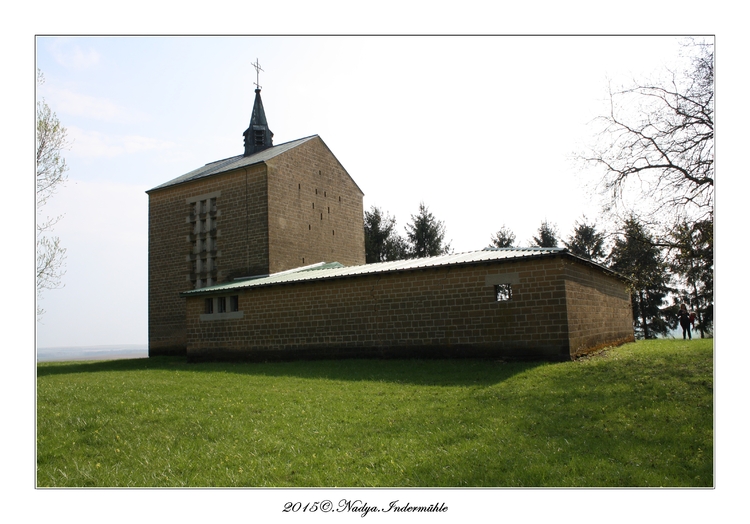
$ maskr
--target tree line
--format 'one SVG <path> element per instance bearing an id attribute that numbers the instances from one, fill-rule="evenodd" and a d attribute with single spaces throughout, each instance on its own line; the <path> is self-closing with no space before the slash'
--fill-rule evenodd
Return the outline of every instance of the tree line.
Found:
<path id="1" fill-rule="evenodd" d="M 714 52 L 712 42 L 691 40 L 683 43 L 683 69 L 669 70 L 663 78 L 634 81 L 632 85 L 609 89 L 610 111 L 598 119 L 600 127 L 587 150 L 575 156 L 585 167 L 600 172 L 598 190 L 605 199 L 600 218 L 610 226 L 601 229 L 583 216 L 567 239 L 561 239 L 556 225 L 544 219 L 528 246 L 559 247 L 560 242 L 572 254 L 605 266 L 627 278 L 631 292 L 635 335 L 641 339 L 666 335 L 677 326 L 677 313 L 682 303 L 697 315 L 695 329 L 704 337 L 713 334 L 714 307 L 714 122 Z M 450 245 L 444 243 L 446 225 L 434 217 L 423 203 L 406 228 L 406 239 L 397 234 L 394 217 L 374 206 L 364 215 L 366 258 L 368 263 L 449 253 Z M 490 246 L 501 249 L 517 247 L 516 234 L 503 224 L 490 238 Z"/>
<path id="2" fill-rule="evenodd" d="M 696 330 L 700 332 L 702 338 L 711 334 L 713 329 L 713 225 L 711 221 L 703 221 L 698 224 L 683 223 L 673 230 L 670 236 L 658 238 L 643 220 L 633 215 L 626 218 L 613 233 L 601 230 L 584 216 L 577 222 L 567 238 L 562 238 L 556 225 L 546 220 L 542 221 L 536 233 L 525 246 L 547 248 L 564 247 L 572 254 L 608 268 L 627 278 L 631 290 L 635 333 L 638 338 L 653 338 L 666 335 L 677 326 L 677 314 L 681 303 L 686 303 L 696 314 Z M 395 217 L 373 205 L 364 215 L 366 262 L 372 263 L 442 255 L 451 252 L 450 243 L 445 242 L 446 225 L 431 213 L 425 203 L 420 203 L 418 214 L 412 215 L 403 237 L 397 232 Z M 504 225 L 491 235 L 488 247 L 500 249 L 520 248 L 512 229 Z"/>

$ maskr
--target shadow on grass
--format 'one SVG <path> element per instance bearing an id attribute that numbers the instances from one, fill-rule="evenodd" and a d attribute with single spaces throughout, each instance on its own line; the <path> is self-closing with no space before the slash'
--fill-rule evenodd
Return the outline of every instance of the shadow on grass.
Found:
<path id="1" fill-rule="evenodd" d="M 41 363 L 37 365 L 37 377 L 67 374 L 110 372 L 153 371 L 168 373 L 228 373 L 268 377 L 287 377 L 352 381 L 378 381 L 418 385 L 440 385 L 444 386 L 469 385 L 490 385 L 504 381 L 517 374 L 542 366 L 565 365 L 545 362 L 508 362 L 486 359 L 350 359 L 255 363 L 227 362 L 187 363 L 184 357 L 155 357 L 147 359 L 129 359 L 106 361 Z"/>

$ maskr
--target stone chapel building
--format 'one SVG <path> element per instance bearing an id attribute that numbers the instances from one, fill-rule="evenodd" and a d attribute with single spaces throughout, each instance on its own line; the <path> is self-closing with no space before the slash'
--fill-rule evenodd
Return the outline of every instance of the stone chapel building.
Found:
<path id="1" fill-rule="evenodd" d="M 242 155 L 213 162 L 147 191 L 149 198 L 149 355 L 187 355 L 188 360 L 217 359 L 265 360 L 354 356 L 476 356 L 498 358 L 563 360 L 603 347 L 633 340 L 632 313 L 627 283 L 611 270 L 558 248 L 487 249 L 436 257 L 365 265 L 362 191 L 318 135 L 274 146 L 258 88 Z"/>
<path id="2" fill-rule="evenodd" d="M 240 278 L 267 275 L 323 261 L 337 261 L 346 265 L 364 264 L 363 192 L 319 136 L 315 135 L 278 145 L 273 145 L 273 136 L 266 119 L 260 89 L 256 89 L 250 125 L 244 133 L 244 154 L 210 163 L 149 190 L 149 238 L 148 271 L 149 355 L 186 354 L 186 331 L 185 300 L 179 293 L 208 287 Z"/>

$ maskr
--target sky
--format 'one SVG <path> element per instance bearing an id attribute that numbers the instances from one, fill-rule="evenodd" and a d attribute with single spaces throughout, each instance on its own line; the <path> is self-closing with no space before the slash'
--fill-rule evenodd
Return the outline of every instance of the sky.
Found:
<path id="1" fill-rule="evenodd" d="M 322 138 L 364 192 L 364 209 L 376 206 L 395 217 L 400 234 L 423 202 L 446 227 L 446 239 L 457 253 L 487 247 L 492 234 L 505 225 L 515 233 L 518 245 L 529 245 L 544 219 L 556 225 L 562 239 L 568 237 L 583 216 L 596 221 L 601 209 L 590 188 L 599 175 L 574 163 L 574 154 L 590 144 L 596 128 L 591 121 L 605 112 L 608 83 L 616 85 L 652 77 L 678 62 L 680 37 L 512 36 L 126 37 L 41 37 L 36 37 L 36 64 L 46 79 L 37 91 L 68 130 L 68 181 L 41 211 L 40 218 L 64 215 L 55 230 L 67 252 L 64 288 L 45 292 L 39 305 L 46 311 L 37 324 L 37 347 L 137 344 L 147 343 L 147 190 L 212 161 L 240 154 L 254 99 L 255 81 L 261 85 L 265 110 L 276 144 L 315 134 Z M 258 78 L 252 63 L 258 60 L 263 70 Z"/>

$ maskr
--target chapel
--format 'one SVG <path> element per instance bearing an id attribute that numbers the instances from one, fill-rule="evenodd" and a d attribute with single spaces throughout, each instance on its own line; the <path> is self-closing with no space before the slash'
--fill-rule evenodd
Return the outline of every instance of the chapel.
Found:
<path id="1" fill-rule="evenodd" d="M 149 190 L 148 277 L 149 355 L 185 355 L 188 360 L 275 360 L 356 357 L 466 357 L 567 360 L 600 348 L 634 340 L 628 281 L 607 268 L 558 248 L 528 248 L 486 249 L 427 258 L 365 264 L 362 190 L 319 136 L 314 135 L 274 145 L 258 85 L 242 154 L 207 164 Z"/>
<path id="2" fill-rule="evenodd" d="M 363 192 L 321 138 L 315 135 L 275 145 L 261 98 L 261 89 L 257 87 L 249 126 L 244 132 L 244 150 L 241 154 L 209 163 L 147 191 L 149 200 L 148 283 L 149 355 L 186 354 L 186 304 L 182 292 L 200 289 L 240 279 L 252 279 L 319 262 L 336 261 L 345 265 L 364 264 Z"/>

